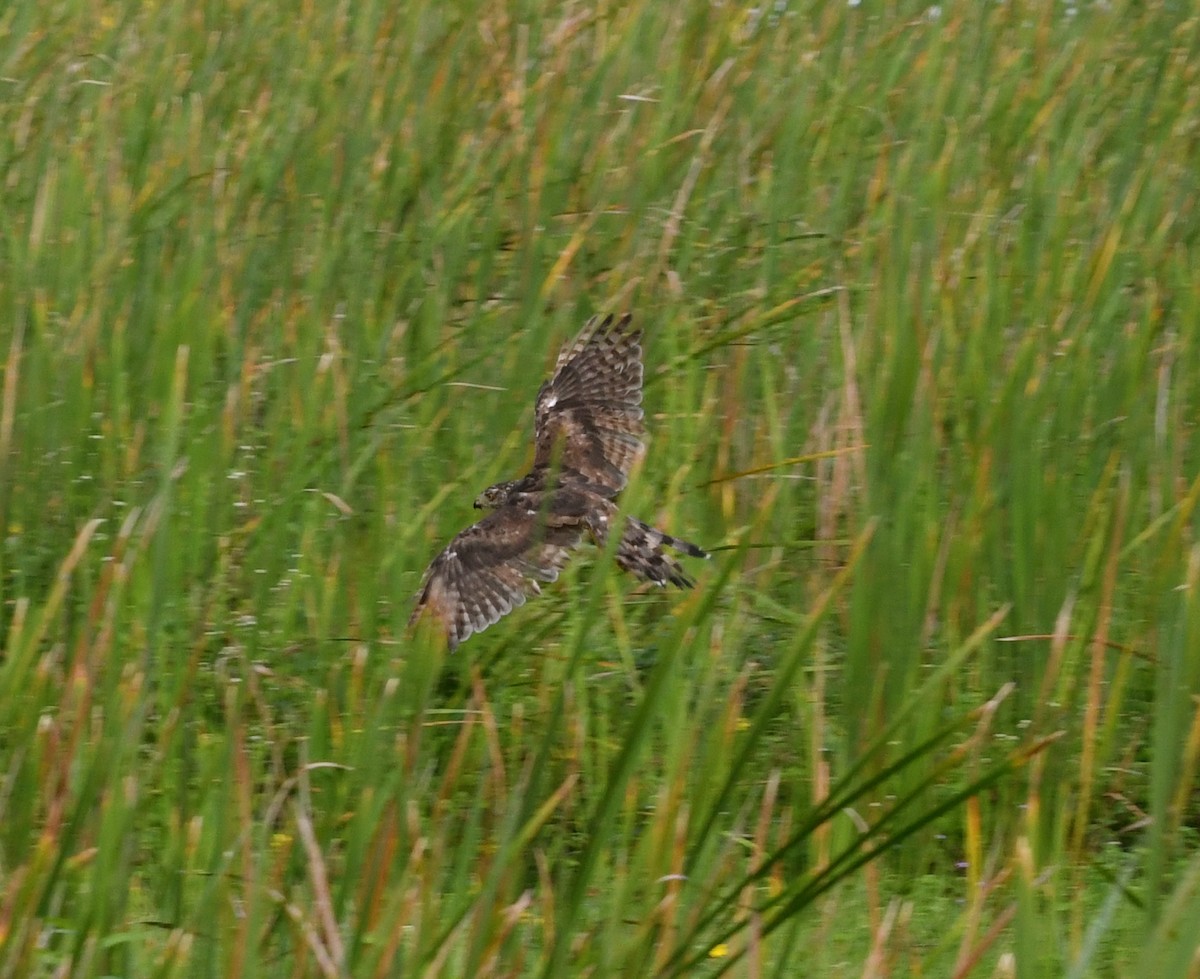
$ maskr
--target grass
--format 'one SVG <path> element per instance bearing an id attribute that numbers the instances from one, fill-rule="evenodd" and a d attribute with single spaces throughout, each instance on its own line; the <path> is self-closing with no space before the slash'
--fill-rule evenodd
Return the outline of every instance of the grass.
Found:
<path id="1" fill-rule="evenodd" d="M 0 12 L 0 529 L 0 976 L 1195 975 L 1200 901 L 1198 796 L 1200 275 L 1197 153 L 1200 23 L 1186 4 L 957 5 L 503 4 L 92 4 L 55 0 Z M 543 597 L 447 657 L 432 637 L 404 628 L 423 567 L 470 520 L 477 491 L 527 464 L 532 400 L 557 348 L 593 311 L 624 309 L 645 323 L 650 454 L 625 497 L 627 509 L 714 550 L 690 594 L 637 589 L 601 554 L 579 562 Z"/>

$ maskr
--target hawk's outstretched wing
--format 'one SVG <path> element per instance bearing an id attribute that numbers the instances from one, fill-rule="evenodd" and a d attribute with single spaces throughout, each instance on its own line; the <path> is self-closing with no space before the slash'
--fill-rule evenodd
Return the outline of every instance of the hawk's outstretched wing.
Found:
<path id="1" fill-rule="evenodd" d="M 428 607 L 444 629 L 450 651 L 472 634 L 483 630 L 541 591 L 539 583 L 555 581 L 571 552 L 581 541 L 584 529 L 576 520 L 562 521 L 522 506 L 506 505 L 458 534 L 430 565 L 409 624 L 413 624 Z"/>
<path id="2" fill-rule="evenodd" d="M 539 389 L 535 412 L 535 468 L 557 467 L 579 473 L 593 486 L 604 489 L 611 498 L 625 486 L 630 471 L 644 453 L 643 435 L 641 329 L 631 327 L 632 316 L 626 314 L 617 319 L 611 315 L 591 318 L 576 339 L 560 352 L 553 377 Z"/>

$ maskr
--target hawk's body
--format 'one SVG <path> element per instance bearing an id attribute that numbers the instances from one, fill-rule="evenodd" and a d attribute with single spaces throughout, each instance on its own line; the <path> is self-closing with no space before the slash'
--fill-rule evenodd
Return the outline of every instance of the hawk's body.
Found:
<path id="1" fill-rule="evenodd" d="M 554 581 L 574 549 L 586 538 L 603 547 L 617 518 L 616 499 L 643 453 L 641 330 L 631 328 L 628 313 L 616 321 L 612 316 L 591 319 L 577 338 L 560 352 L 552 378 L 539 389 L 535 411 L 535 456 L 532 471 L 521 479 L 497 484 L 482 492 L 474 506 L 494 511 L 457 535 L 429 566 L 412 621 L 428 607 L 445 629 L 450 650 L 473 633 L 481 631 L 540 591 L 540 583 Z M 688 588 L 693 584 L 677 561 L 664 551 L 664 546 L 697 557 L 708 557 L 699 547 L 668 535 L 633 518 L 626 518 L 615 553 L 618 565 L 645 580 Z"/>

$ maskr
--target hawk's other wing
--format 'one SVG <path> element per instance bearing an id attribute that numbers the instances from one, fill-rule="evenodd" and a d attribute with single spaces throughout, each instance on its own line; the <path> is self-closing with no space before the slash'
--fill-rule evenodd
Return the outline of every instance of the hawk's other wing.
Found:
<path id="1" fill-rule="evenodd" d="M 430 564 L 410 622 L 411 626 L 428 607 L 445 631 L 450 652 L 474 632 L 481 632 L 540 591 L 540 582 L 553 582 L 583 536 L 583 528 L 575 521 L 565 522 L 552 519 L 548 525 L 545 515 L 515 504 L 502 507 L 458 534 Z"/>
<path id="2" fill-rule="evenodd" d="M 579 472 L 587 481 L 614 496 L 625 486 L 630 471 L 644 453 L 643 435 L 641 329 L 631 327 L 632 316 L 626 314 L 617 319 L 611 315 L 591 318 L 576 339 L 560 352 L 553 376 L 539 389 L 535 412 L 535 468 L 557 466 Z"/>

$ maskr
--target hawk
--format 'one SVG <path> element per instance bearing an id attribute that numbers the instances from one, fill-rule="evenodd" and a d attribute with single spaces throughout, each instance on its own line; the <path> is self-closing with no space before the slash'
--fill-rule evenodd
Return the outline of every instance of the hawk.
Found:
<path id="1" fill-rule="evenodd" d="M 618 516 L 617 499 L 634 465 L 643 457 L 641 328 L 631 327 L 632 315 L 591 317 L 577 338 L 561 350 L 552 377 L 539 388 L 535 408 L 535 456 L 531 472 L 519 479 L 498 483 L 484 490 L 473 505 L 492 512 L 457 535 L 429 566 L 410 621 L 410 627 L 427 609 L 444 630 L 450 651 L 471 635 L 485 629 L 541 591 L 541 585 L 555 580 L 573 552 L 587 539 L 603 548 L 615 524 L 620 535 L 614 557 L 619 566 L 642 580 L 689 589 L 694 583 L 667 549 L 704 559 L 707 552 L 634 518 Z"/>

